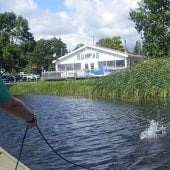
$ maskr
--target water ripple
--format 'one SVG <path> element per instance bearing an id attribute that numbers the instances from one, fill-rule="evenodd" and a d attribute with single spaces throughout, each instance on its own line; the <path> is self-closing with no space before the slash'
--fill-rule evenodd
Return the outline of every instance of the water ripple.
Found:
<path id="1" fill-rule="evenodd" d="M 112 103 L 99 101 L 95 101 L 87 99 L 79 99 L 51 96 L 21 96 L 20 98 L 30 106 L 38 116 L 39 127 L 49 142 L 61 155 L 77 164 L 86 166 L 95 170 L 127 170 L 136 169 L 143 170 L 170 167 L 170 144 L 168 121 L 170 123 L 169 108 L 168 104 L 160 106 L 150 105 L 133 105 L 122 103 Z M 33 170 L 79 170 L 80 168 L 67 163 L 54 154 L 41 138 L 36 129 L 33 129 L 28 132 L 21 160 Z M 25 127 L 23 122 L 2 112 L 0 121 L 1 127 L 1 132 L 0 145 L 6 149 L 15 156 L 17 156 L 19 148 L 18 144 L 20 143 L 24 133 Z M 150 120 L 154 119 L 157 122 L 162 122 L 163 127 L 167 126 L 166 134 L 156 139 L 148 141 L 148 140 L 140 140 L 140 134 L 148 129 Z"/>

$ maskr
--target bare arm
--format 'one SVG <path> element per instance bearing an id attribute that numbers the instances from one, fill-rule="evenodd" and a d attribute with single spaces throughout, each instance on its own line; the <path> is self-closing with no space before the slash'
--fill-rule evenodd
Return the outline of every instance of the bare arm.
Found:
<path id="1" fill-rule="evenodd" d="M 32 111 L 20 100 L 16 98 L 11 96 L 9 100 L 3 105 L 2 104 L 2 109 L 3 109 L 8 112 L 26 121 L 28 121 L 31 123 L 28 123 L 29 127 L 30 128 L 34 127 L 36 124 L 37 123 L 35 119 L 34 121 L 34 117 Z"/>

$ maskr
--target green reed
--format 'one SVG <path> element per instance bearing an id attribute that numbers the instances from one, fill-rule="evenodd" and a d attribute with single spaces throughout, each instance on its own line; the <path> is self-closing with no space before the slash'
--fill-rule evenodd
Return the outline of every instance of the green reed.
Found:
<path id="1" fill-rule="evenodd" d="M 111 100 L 117 98 L 123 100 L 135 101 L 146 100 L 152 100 L 156 99 L 161 100 L 169 100 L 170 96 L 170 60 L 166 59 L 149 59 L 151 60 L 147 60 L 140 64 L 138 64 L 123 71 L 117 73 L 113 73 L 111 76 L 105 77 L 103 78 L 98 81 L 96 81 L 94 89 L 93 94 L 99 98 L 103 99 L 107 99 Z"/>
<path id="2" fill-rule="evenodd" d="M 10 87 L 10 91 L 14 94 L 37 94 L 66 96 L 85 97 L 97 99 L 108 100 L 120 100 L 133 101 L 156 100 L 170 100 L 170 59 L 150 59 L 144 61 L 144 62 L 133 66 L 125 70 L 114 73 L 110 76 L 94 79 L 77 80 L 57 81 L 46 81 L 34 82 L 18 83 L 15 85 Z"/>
<path id="3" fill-rule="evenodd" d="M 70 80 L 66 81 L 48 81 L 30 82 L 20 82 L 10 87 L 10 92 L 15 95 L 29 94 L 50 95 L 69 96 L 75 96 L 77 97 L 82 96 L 87 97 L 91 97 L 91 92 L 90 94 L 91 89 L 90 82 L 89 80 Z"/>

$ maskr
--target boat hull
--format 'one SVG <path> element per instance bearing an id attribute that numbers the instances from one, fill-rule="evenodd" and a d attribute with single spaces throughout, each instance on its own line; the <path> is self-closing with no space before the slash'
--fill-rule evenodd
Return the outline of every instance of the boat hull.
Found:
<path id="1" fill-rule="evenodd" d="M 16 166 L 17 162 L 17 159 L 7 152 L 7 151 L 0 147 L 0 170 L 14 170 Z M 17 170 L 32 170 L 30 169 L 25 165 L 23 163 L 19 162 L 17 168 Z"/>

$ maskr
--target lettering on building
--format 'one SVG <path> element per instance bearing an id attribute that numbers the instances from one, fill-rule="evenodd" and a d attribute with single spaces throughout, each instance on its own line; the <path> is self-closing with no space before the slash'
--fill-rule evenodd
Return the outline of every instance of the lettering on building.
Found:
<path id="1" fill-rule="evenodd" d="M 77 55 L 77 60 L 84 60 L 97 59 L 99 58 L 99 52 L 95 53 L 84 53 Z"/>

